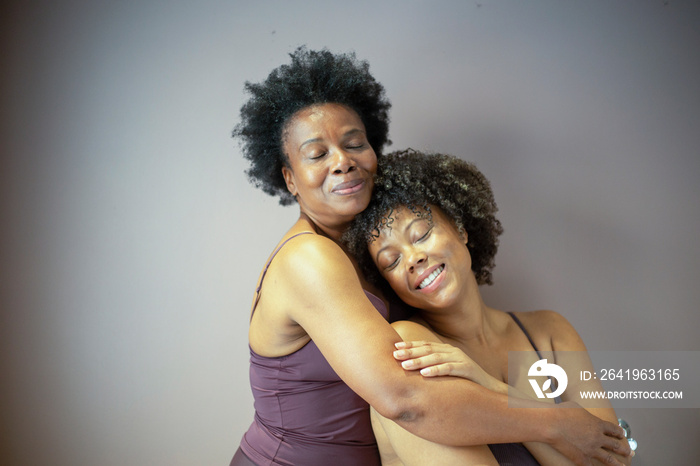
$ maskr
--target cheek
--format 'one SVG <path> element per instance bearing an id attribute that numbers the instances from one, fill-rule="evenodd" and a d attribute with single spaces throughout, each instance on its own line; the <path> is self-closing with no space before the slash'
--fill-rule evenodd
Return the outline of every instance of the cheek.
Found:
<path id="1" fill-rule="evenodd" d="M 314 189 L 323 186 L 324 180 L 325 178 L 319 170 L 310 169 L 305 172 L 303 177 L 302 182 L 305 188 L 310 189 Z"/>
<path id="2" fill-rule="evenodd" d="M 404 297 L 408 292 L 408 286 L 404 276 L 397 273 L 390 273 L 383 276 L 393 290 L 398 294 L 400 298 L 404 299 Z"/>
<path id="3" fill-rule="evenodd" d="M 376 155 L 372 154 L 367 160 L 365 164 L 364 163 L 364 168 L 370 173 L 374 175 L 377 171 L 377 160 Z"/>

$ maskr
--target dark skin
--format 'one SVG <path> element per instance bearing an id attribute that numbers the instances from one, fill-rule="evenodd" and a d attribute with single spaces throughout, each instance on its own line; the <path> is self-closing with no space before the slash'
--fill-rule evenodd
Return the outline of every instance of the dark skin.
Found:
<path id="1" fill-rule="evenodd" d="M 531 392 L 525 371 L 513 380 L 509 380 L 509 351 L 531 352 L 532 356 L 526 367 L 538 360 L 527 337 L 510 316 L 504 312 L 487 306 L 482 300 L 474 273 L 471 269 L 471 256 L 466 246 L 467 233 L 458 229 L 439 207 L 431 205 L 431 220 L 400 206 L 392 214 L 391 228 L 385 228 L 369 246 L 369 250 L 382 275 L 401 299 L 420 310 L 420 318 L 392 324 L 406 342 L 394 355 L 406 370 L 420 370 L 425 377 L 452 375 L 471 380 L 495 392 L 507 394 L 515 389 L 521 397 Z M 449 448 L 418 439 L 378 416 L 373 416 L 373 423 L 383 457 L 394 458 L 395 464 L 428 465 L 439 459 L 436 464 L 484 464 L 493 459 L 487 448 Z M 592 371 L 583 341 L 573 327 L 560 315 L 552 311 L 517 313 L 526 328 L 532 329 L 531 336 L 538 350 L 565 352 L 576 355 L 575 367 Z M 527 447 L 542 465 L 571 464 L 556 451 L 541 443 L 526 443 Z M 580 390 L 601 390 L 599 383 L 585 387 L 583 382 L 572 380 L 569 389 L 562 394 L 563 401 L 580 401 L 576 397 Z M 587 410 L 601 419 L 615 422 L 617 417 L 611 405 L 605 405 Z M 629 458 L 609 457 L 628 464 Z"/>
<path id="2" fill-rule="evenodd" d="M 356 264 L 339 244 L 340 237 L 354 216 L 365 209 L 371 195 L 371 177 L 376 169 L 376 156 L 367 142 L 362 121 L 351 109 L 335 104 L 322 104 L 299 111 L 286 126 L 283 140 L 288 162 L 283 172 L 289 191 L 296 196 L 300 206 L 300 218 L 283 236 L 282 241 L 299 232 L 312 232 L 290 240 L 270 264 L 249 330 L 250 346 L 262 356 L 279 356 L 292 353 L 312 339 L 338 375 L 358 394 L 382 414 L 420 437 L 453 445 L 478 445 L 490 442 L 540 441 L 550 444 L 580 465 L 590 465 L 590 458 L 606 458 L 611 449 L 627 455 L 630 450 L 621 443 L 622 431 L 618 426 L 600 420 L 580 409 L 509 409 L 507 396 L 494 393 L 476 384 L 457 378 L 426 380 L 418 374 L 405 372 L 392 356 L 394 345 L 402 339 L 376 310 L 365 295 L 364 288 L 376 293 L 358 272 Z M 521 407 L 534 406 L 530 400 L 522 400 Z M 501 426 L 507 421 L 513 428 L 505 430 Z"/>

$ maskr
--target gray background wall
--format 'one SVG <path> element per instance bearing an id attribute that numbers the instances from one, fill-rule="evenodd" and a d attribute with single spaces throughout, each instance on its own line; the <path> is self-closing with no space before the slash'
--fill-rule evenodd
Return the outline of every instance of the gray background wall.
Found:
<path id="1" fill-rule="evenodd" d="M 243 81 L 260 81 L 299 44 L 355 52 L 370 64 L 393 102 L 391 134 L 394 148 L 414 147 L 452 153 L 476 162 L 492 181 L 505 229 L 492 288 L 483 291 L 488 302 L 503 309 L 557 309 L 576 326 L 591 350 L 698 350 L 700 253 L 696 240 L 700 227 L 697 178 L 700 173 L 700 5 L 692 0 L 474 1 L 235 2 L 231 1 L 76 1 L 4 1 L 0 11 L 1 94 L 0 173 L 1 242 L 0 247 L 1 452 L 3 464 L 110 465 L 226 465 L 253 414 L 248 383 L 246 333 L 249 305 L 258 271 L 279 237 L 296 216 L 296 208 L 283 208 L 247 183 L 238 145 L 228 137 L 244 100 Z M 695 464 L 699 455 L 700 409 L 624 409 L 640 445 L 636 465 Z"/>

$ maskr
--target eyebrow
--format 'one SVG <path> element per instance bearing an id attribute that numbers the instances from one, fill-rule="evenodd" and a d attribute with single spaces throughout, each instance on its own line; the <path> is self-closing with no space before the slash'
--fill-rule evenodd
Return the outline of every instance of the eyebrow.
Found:
<path id="1" fill-rule="evenodd" d="M 420 217 L 416 217 L 407 225 L 406 226 L 403 231 L 404 233 L 410 229 L 412 225 L 418 221 L 425 220 L 424 218 Z M 383 247 L 378 251 L 377 252 L 375 256 L 375 261 L 379 263 L 379 257 L 382 252 L 389 247 L 388 245 Z"/>
<path id="2" fill-rule="evenodd" d="M 311 138 L 301 143 L 298 149 L 299 150 L 301 150 L 305 145 L 317 142 L 319 142 L 323 139 L 321 138 Z"/>
<path id="3" fill-rule="evenodd" d="M 344 138 L 353 135 L 357 133 L 366 134 L 366 132 L 360 128 L 352 128 L 344 133 L 342 136 Z M 298 150 L 301 150 L 305 145 L 320 142 L 324 139 L 320 137 L 311 138 L 301 143 Z"/>

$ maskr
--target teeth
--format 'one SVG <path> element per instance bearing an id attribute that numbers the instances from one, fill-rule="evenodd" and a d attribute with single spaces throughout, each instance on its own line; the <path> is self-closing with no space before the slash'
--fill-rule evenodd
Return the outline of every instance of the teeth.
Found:
<path id="1" fill-rule="evenodd" d="M 427 277 L 420 283 L 418 289 L 421 289 L 431 284 L 440 273 L 444 270 L 444 266 L 440 266 L 439 268 L 435 270 Z"/>

